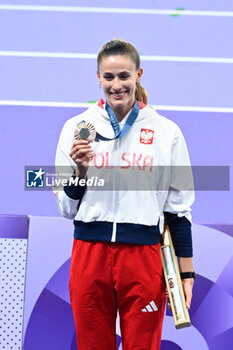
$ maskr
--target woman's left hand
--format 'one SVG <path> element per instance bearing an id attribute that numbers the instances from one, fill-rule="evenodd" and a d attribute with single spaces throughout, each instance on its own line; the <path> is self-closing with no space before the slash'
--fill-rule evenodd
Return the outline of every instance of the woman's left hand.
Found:
<path id="1" fill-rule="evenodd" d="M 191 306 L 192 295 L 192 291 L 194 283 L 194 279 L 193 278 L 189 278 L 187 279 L 183 279 L 182 282 L 183 289 L 186 303 L 186 306 L 189 310 Z"/>
<path id="2" fill-rule="evenodd" d="M 187 308 L 190 309 L 191 305 L 192 295 L 192 291 L 194 283 L 194 279 L 192 278 L 188 278 L 186 279 L 182 279 L 182 284 L 184 292 L 185 299 Z M 191 257 L 186 257 L 188 258 L 182 257 L 178 257 L 179 268 L 180 272 L 192 272 L 193 270 L 193 262 Z"/>

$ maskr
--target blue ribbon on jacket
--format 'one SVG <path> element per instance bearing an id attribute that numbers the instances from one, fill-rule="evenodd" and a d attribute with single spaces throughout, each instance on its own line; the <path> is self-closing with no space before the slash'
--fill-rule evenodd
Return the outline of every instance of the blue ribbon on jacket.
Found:
<path id="1" fill-rule="evenodd" d="M 122 138 L 130 129 L 135 121 L 139 113 L 139 105 L 137 100 L 136 100 L 133 108 L 130 114 L 127 119 L 125 124 L 121 131 L 119 122 L 114 112 L 107 102 L 106 103 L 106 110 L 109 116 L 110 122 L 114 131 L 114 137 L 112 138 L 107 138 L 103 136 L 98 133 L 96 133 L 96 137 L 95 141 L 110 141 L 118 138 Z M 83 123 L 85 121 L 81 121 L 79 124 Z"/>
<path id="2" fill-rule="evenodd" d="M 110 122 L 114 131 L 115 136 L 113 137 L 115 138 L 108 138 L 104 137 L 97 133 L 96 139 L 98 140 L 107 141 L 113 140 L 118 138 L 122 138 L 130 129 L 135 121 L 139 113 L 139 105 L 137 100 L 136 100 L 133 108 L 130 114 L 127 119 L 127 121 L 121 131 L 120 129 L 120 125 L 116 116 L 113 110 L 106 101 L 106 110 L 109 116 Z"/>

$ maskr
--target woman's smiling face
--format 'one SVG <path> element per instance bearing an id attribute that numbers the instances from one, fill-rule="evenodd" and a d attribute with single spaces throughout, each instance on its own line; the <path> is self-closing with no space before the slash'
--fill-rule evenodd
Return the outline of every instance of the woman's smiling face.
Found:
<path id="1" fill-rule="evenodd" d="M 106 56 L 102 58 L 99 68 L 99 72 L 97 72 L 100 84 L 102 85 L 105 96 L 108 103 L 117 115 L 122 119 L 134 105 L 135 99 L 136 82 L 139 82 L 142 74 L 142 69 L 140 68 L 136 70 L 135 62 L 127 55 L 113 55 L 111 56 Z"/>

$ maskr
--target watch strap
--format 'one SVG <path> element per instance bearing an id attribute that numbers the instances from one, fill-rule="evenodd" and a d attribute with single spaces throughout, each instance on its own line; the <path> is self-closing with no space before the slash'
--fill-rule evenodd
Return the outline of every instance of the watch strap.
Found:
<path id="1" fill-rule="evenodd" d="M 196 275 L 194 271 L 192 272 L 180 272 L 180 275 L 181 279 L 186 279 L 191 278 L 195 279 Z"/>

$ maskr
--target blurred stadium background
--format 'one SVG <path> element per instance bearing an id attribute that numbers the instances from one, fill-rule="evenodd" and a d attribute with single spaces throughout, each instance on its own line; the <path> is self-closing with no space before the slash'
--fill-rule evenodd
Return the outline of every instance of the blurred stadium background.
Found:
<path id="1" fill-rule="evenodd" d="M 149 103 L 155 105 L 159 113 L 176 122 L 180 127 L 186 139 L 192 164 L 197 165 L 233 166 L 233 144 L 232 140 L 233 122 L 233 1 L 229 0 L 216 1 L 186 0 L 141 1 L 71 0 L 27 0 L 15 1 L 0 1 L 0 137 L 1 159 L 0 190 L 1 195 L 0 214 L 24 215 L 45 217 L 60 217 L 52 192 L 24 191 L 25 179 L 24 166 L 34 166 L 53 165 L 59 135 L 62 127 L 67 119 L 82 112 L 92 103 L 103 97 L 96 76 L 96 55 L 102 44 L 116 37 L 121 37 L 135 45 L 141 56 L 141 64 L 144 70 L 142 82 L 149 95 Z M 229 238 L 233 236 L 233 212 L 232 189 L 226 191 L 197 191 L 192 213 L 194 223 L 209 227 Z M 176 350 L 195 349 L 190 347 L 179 347 L 178 339 L 176 344 L 163 343 L 163 349 Z M 227 325 L 219 329 L 215 335 L 227 331 L 226 339 L 232 335 L 233 324 L 230 320 Z M 199 348 L 214 350 L 231 349 L 209 340 L 208 347 Z M 232 285 L 228 291 L 231 296 L 230 302 L 232 308 Z M 36 345 L 30 346 L 24 350 L 36 349 Z M 75 340 L 72 346 L 63 349 L 75 349 Z M 232 271 L 233 261 L 228 267 L 228 271 Z M 227 265 L 230 255 L 224 263 L 222 269 Z M 50 277 L 58 271 L 57 266 Z M 232 184 L 232 172 L 230 172 L 230 181 Z M 64 264 L 66 258 L 60 258 Z M 46 349 L 41 345 L 37 349 Z"/>

